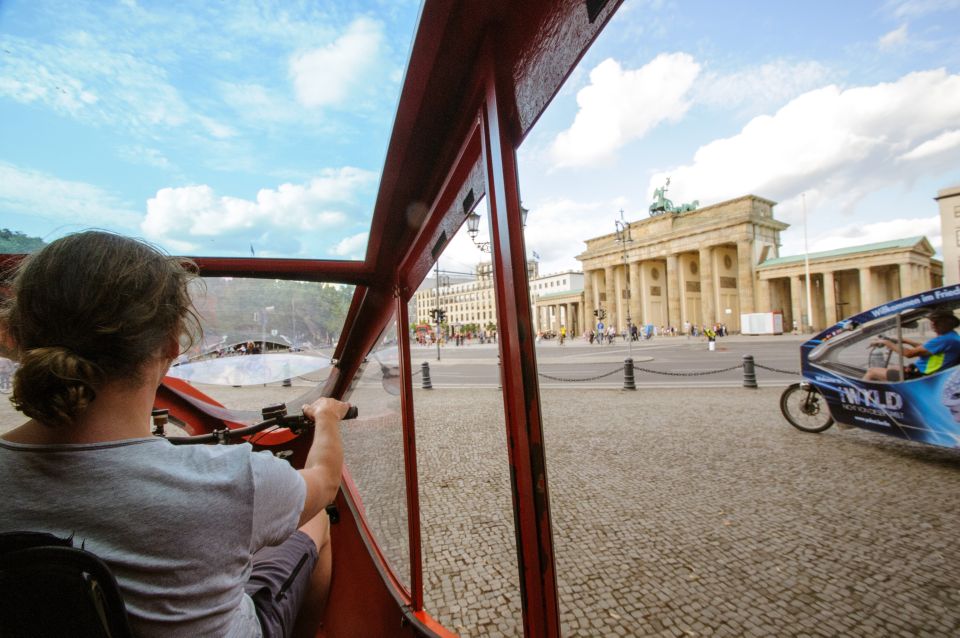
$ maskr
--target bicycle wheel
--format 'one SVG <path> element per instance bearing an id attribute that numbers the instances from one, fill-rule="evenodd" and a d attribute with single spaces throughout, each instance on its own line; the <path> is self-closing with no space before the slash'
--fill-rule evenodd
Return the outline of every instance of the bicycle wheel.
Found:
<path id="1" fill-rule="evenodd" d="M 791 425 L 804 432 L 816 433 L 821 432 L 831 427 L 834 422 L 824 398 L 812 385 L 805 387 L 799 383 L 793 383 L 781 394 L 780 407 L 784 416 Z"/>

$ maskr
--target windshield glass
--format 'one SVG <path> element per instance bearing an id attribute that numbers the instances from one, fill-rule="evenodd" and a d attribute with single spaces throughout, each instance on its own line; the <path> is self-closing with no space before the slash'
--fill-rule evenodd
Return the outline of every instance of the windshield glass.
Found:
<path id="1" fill-rule="evenodd" d="M 379 177 L 417 16 L 418 2 L 291 3 L 139 2 L 89 3 L 16 0 L 0 3 L 0 136 L 4 141 L 0 156 L 0 252 L 27 252 L 64 234 L 92 226 L 144 238 L 175 254 L 194 255 L 363 259 Z"/>
<path id="2" fill-rule="evenodd" d="M 223 278 L 205 278 L 194 281 L 191 294 L 201 320 L 202 337 L 170 367 L 168 375 L 182 380 L 223 406 L 234 411 L 237 421 L 254 423 L 260 419 L 260 410 L 267 405 L 282 403 L 298 406 L 326 380 L 332 368 L 331 360 L 353 293 L 353 287 L 336 284 L 265 279 Z"/>

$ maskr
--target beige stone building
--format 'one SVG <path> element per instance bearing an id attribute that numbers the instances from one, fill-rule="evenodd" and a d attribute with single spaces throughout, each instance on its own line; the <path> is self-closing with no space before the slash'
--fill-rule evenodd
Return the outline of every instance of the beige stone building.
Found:
<path id="1" fill-rule="evenodd" d="M 807 320 L 806 263 L 804 254 L 770 259 L 756 267 L 759 308 L 782 313 L 786 330 L 795 322 L 798 327 L 812 325 L 815 330 L 820 330 L 844 318 L 891 300 L 942 285 L 943 275 L 941 263 L 933 258 L 934 250 L 924 236 L 808 254 L 811 285 L 810 300 L 812 323 Z"/>
<path id="2" fill-rule="evenodd" d="M 583 305 L 583 273 L 575 271 L 564 271 L 547 275 L 542 275 L 529 281 L 534 327 L 534 331 L 559 333 L 561 327 L 565 328 L 568 334 L 572 336 L 583 332 L 585 326 L 589 324 L 585 319 Z"/>
<path id="3" fill-rule="evenodd" d="M 593 310 L 603 309 L 606 314 L 605 323 L 624 331 L 629 316 L 631 323 L 674 327 L 683 331 L 687 325 L 725 324 L 732 333 L 740 330 L 740 314 L 781 312 L 786 330 L 794 324 L 819 330 L 843 317 L 886 301 L 940 285 L 943 265 L 933 258 L 934 251 L 926 239 L 919 237 L 810 255 L 812 317 L 806 318 L 805 256 L 779 257 L 780 233 L 789 226 L 773 217 L 774 202 L 752 195 L 745 196 L 687 212 L 668 212 L 629 224 L 629 235 L 613 233 L 586 240 L 586 250 L 576 257 L 584 264 L 584 312 L 592 319 Z"/>
<path id="4" fill-rule="evenodd" d="M 773 218 L 774 202 L 752 195 L 682 213 L 667 213 L 630 223 L 629 236 L 622 241 L 613 233 L 586 240 L 587 249 L 576 258 L 583 263 L 585 309 L 591 317 L 594 310 L 605 310 L 606 324 L 625 330 L 628 311 L 632 324 L 682 327 L 686 324 L 703 325 L 725 323 L 730 331 L 738 331 L 740 314 L 756 312 L 756 264 L 778 255 L 779 235 L 788 225 Z"/>
<path id="5" fill-rule="evenodd" d="M 935 199 L 938 203 L 941 223 L 942 238 L 943 272 L 945 284 L 950 285 L 960 283 L 960 185 L 939 190 Z"/>

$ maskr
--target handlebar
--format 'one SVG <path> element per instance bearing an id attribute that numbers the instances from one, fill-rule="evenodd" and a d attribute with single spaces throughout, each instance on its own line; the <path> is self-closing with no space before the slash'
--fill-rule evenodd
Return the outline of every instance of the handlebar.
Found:
<path id="1" fill-rule="evenodd" d="M 273 427 L 286 427 L 295 435 L 299 435 L 313 427 L 313 421 L 302 414 L 296 415 L 287 415 L 285 404 L 276 404 L 263 408 L 261 412 L 264 420 L 252 425 L 235 429 L 227 428 L 218 429 L 208 434 L 189 436 L 165 436 L 164 427 L 167 422 L 169 411 L 164 409 L 157 409 L 152 412 L 154 423 L 154 435 L 164 438 L 175 445 L 208 444 L 227 444 L 238 439 L 260 432 Z M 358 410 L 356 406 L 351 405 L 342 420 L 355 419 L 358 415 Z"/>

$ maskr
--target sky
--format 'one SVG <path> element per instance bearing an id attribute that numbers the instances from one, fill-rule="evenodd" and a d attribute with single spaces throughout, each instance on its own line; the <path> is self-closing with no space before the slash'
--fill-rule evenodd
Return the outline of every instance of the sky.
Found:
<path id="1" fill-rule="evenodd" d="M 420 5 L 412 0 L 358 0 L 354 2 L 195 2 L 0 0 L 0 226 L 49 239 L 91 225 L 141 236 L 175 253 L 362 259 L 372 208 Z M 751 193 L 775 201 L 774 216 L 792 225 L 781 235 L 784 256 L 925 234 L 939 252 L 941 241 L 936 191 L 960 183 L 960 0 L 810 1 L 801 3 L 736 1 L 626 0 L 518 150 L 521 196 L 528 213 L 526 244 L 540 258 L 542 274 L 577 268 L 585 239 L 614 231 L 616 219 L 645 220 L 653 191 L 671 179 L 667 196 L 677 204 L 697 200 L 702 207 Z M 484 257 L 461 231 L 440 260 L 443 268 L 468 272 Z"/>

